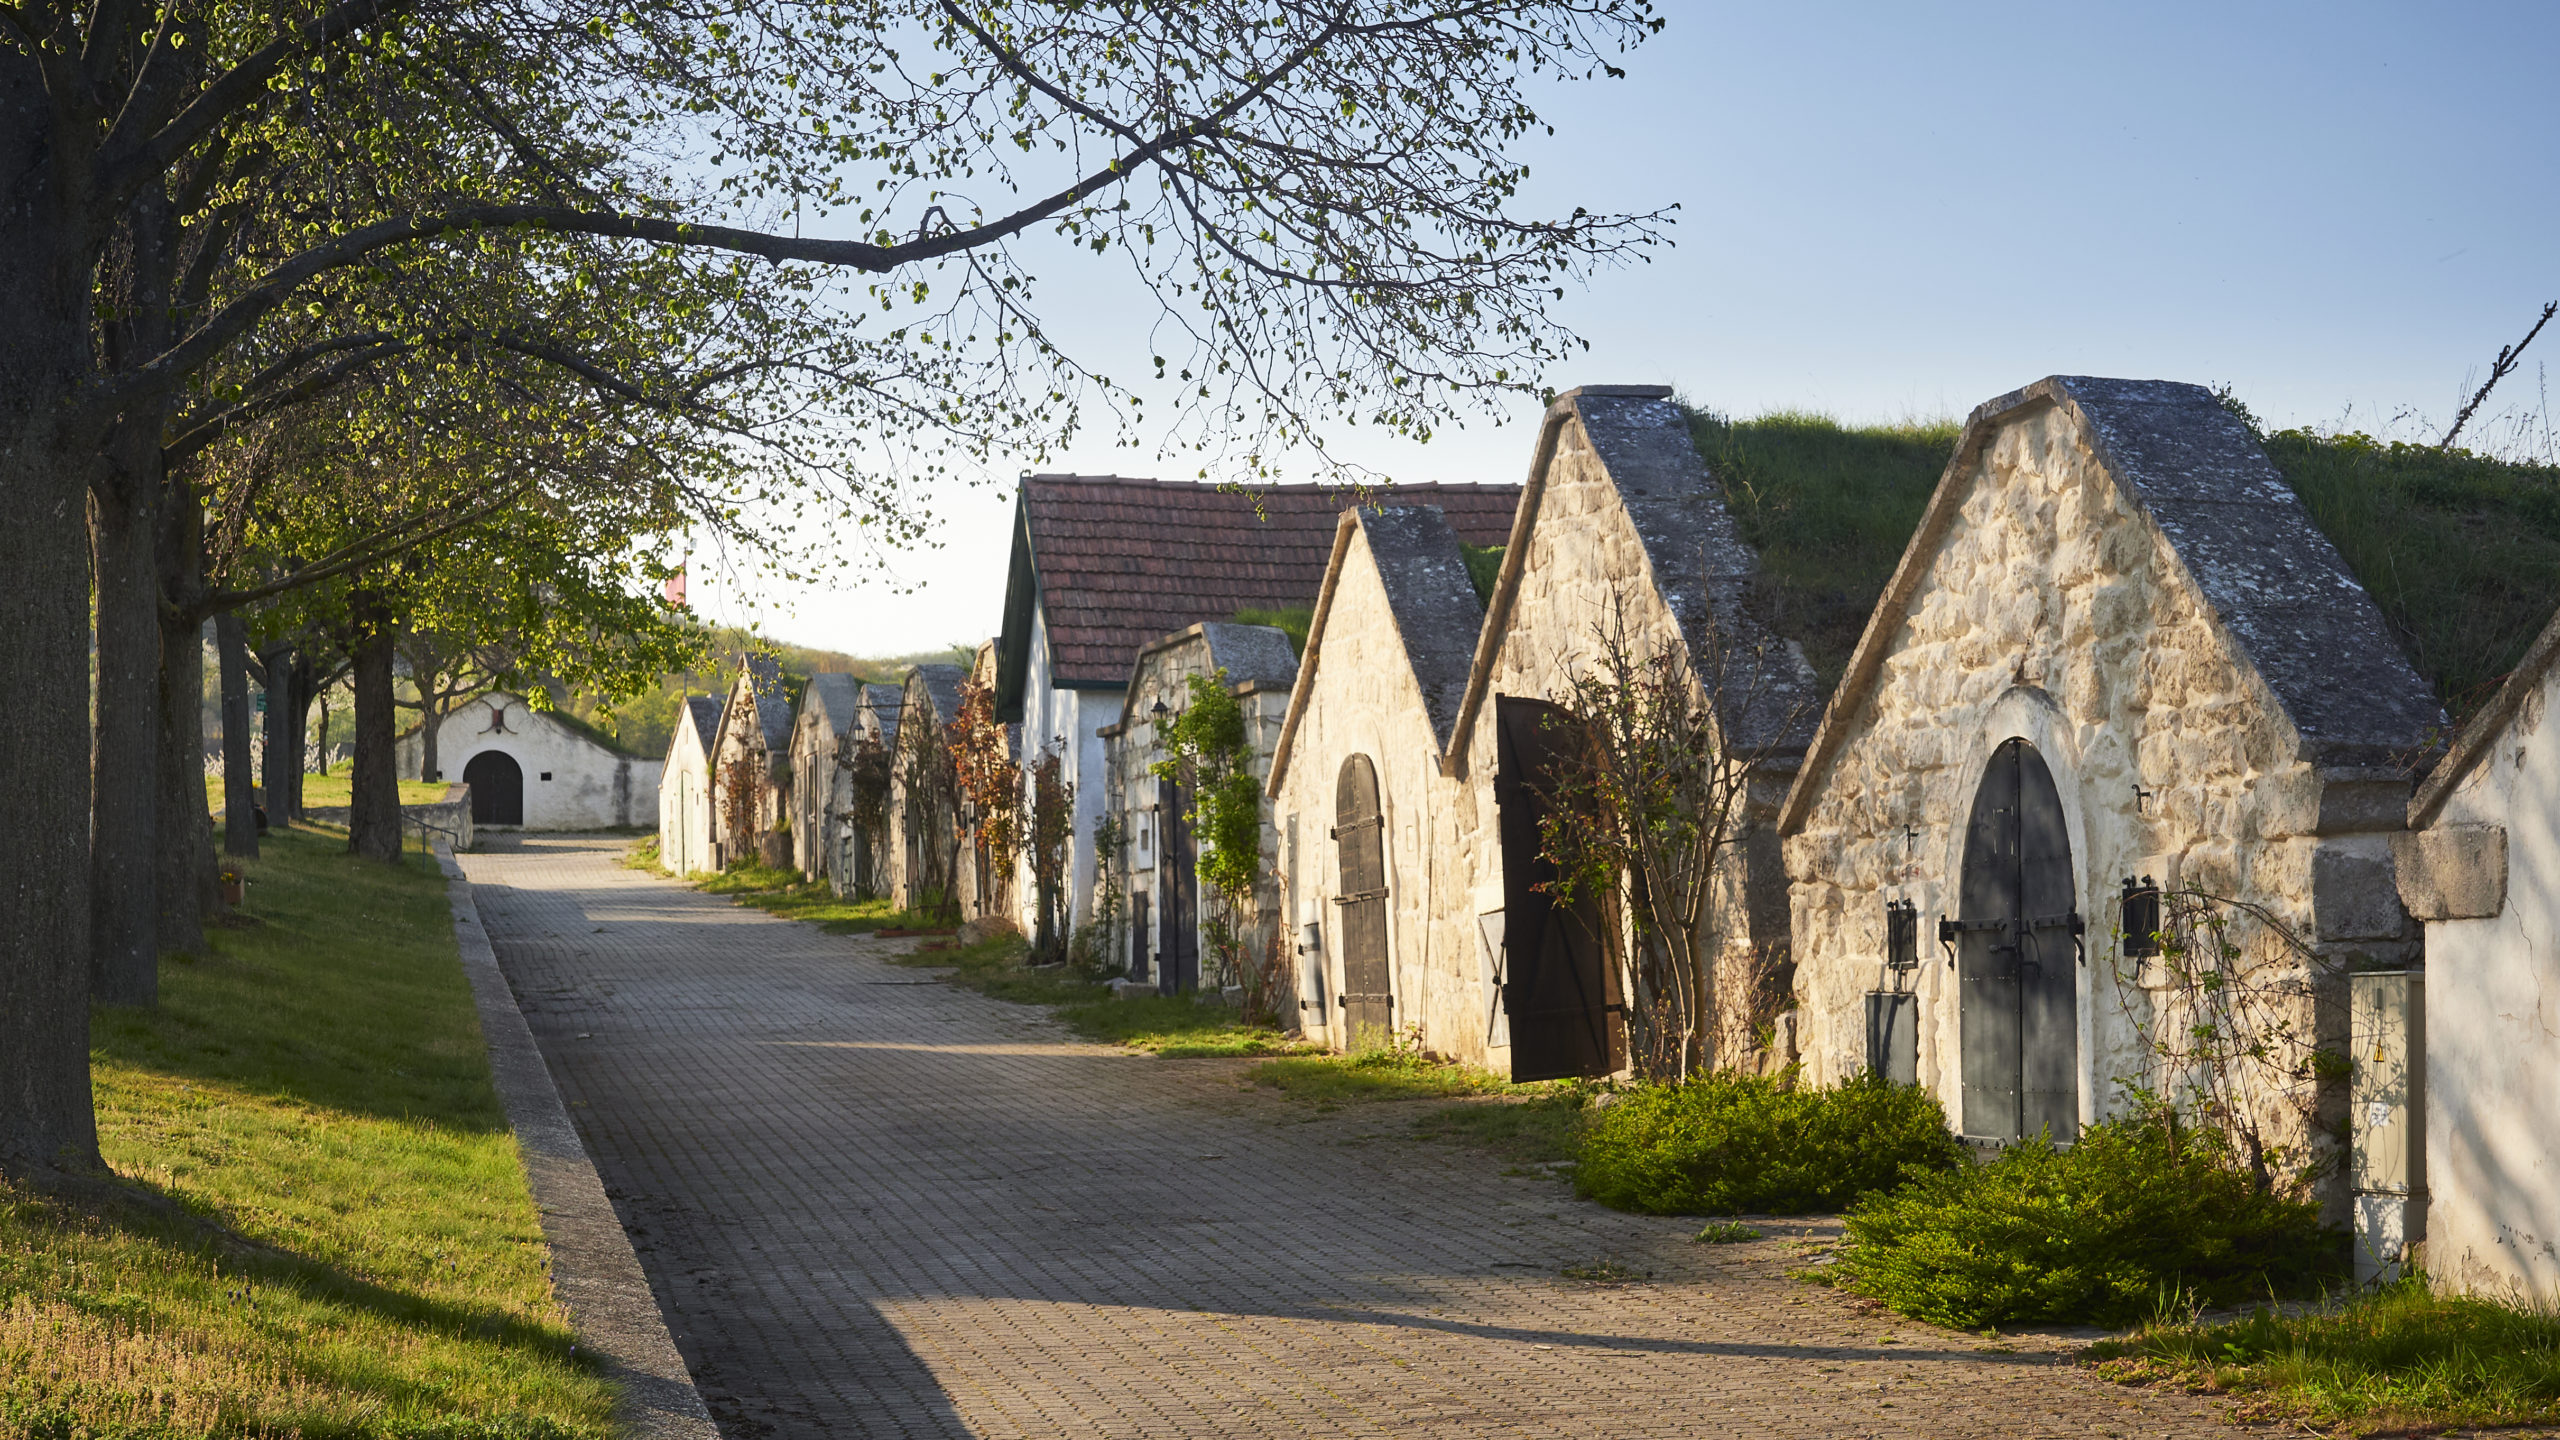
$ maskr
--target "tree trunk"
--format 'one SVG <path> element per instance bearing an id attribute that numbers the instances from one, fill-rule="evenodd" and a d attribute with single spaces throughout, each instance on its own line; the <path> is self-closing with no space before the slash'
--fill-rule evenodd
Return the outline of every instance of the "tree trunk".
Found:
<path id="1" fill-rule="evenodd" d="M 156 877 L 161 950 L 196 955 L 207 953 L 202 920 L 221 909 L 218 863 L 214 854 L 205 784 L 203 562 L 201 501 L 181 476 L 167 476 L 162 490 L 159 559 L 161 578 L 161 654 Z"/>
<path id="2" fill-rule="evenodd" d="M 303 759 L 303 773 L 316 773 L 326 776 L 330 770 L 330 743 L 331 717 L 326 690 L 321 688 L 315 696 L 318 712 L 317 747 Z"/>
<path id="3" fill-rule="evenodd" d="M 254 775 L 251 750 L 245 623 L 236 611 L 227 611 L 215 618 L 223 741 L 224 799 L 223 852 L 236 857 L 256 859 L 259 850 L 255 820 Z"/>
<path id="4" fill-rule="evenodd" d="M 0 577 L 0 695 L 8 696 L 12 733 L 0 761 L 0 945 L 0 1171 L 94 1171 L 100 1167 L 88 1071 L 90 930 L 88 749 L 91 579 L 86 531 L 87 496 L 101 465 L 95 433 L 72 423 L 90 368 L 91 268 L 78 243 L 83 226 L 65 211 L 87 159 L 60 146 L 39 66 L 13 47 L 0 63 L 0 188 L 12 197 L 0 210 L 0 397 Z"/>
<path id="5" fill-rule="evenodd" d="M 203 641 L 200 626 L 164 625 L 157 755 L 156 882 L 159 944 L 163 953 L 206 954 L 203 918 L 220 910 L 218 867 L 214 854 L 205 783 L 203 713 Z"/>
<path id="6" fill-rule="evenodd" d="M 271 826 L 281 826 L 300 817 L 305 722 L 310 701 L 310 663 L 292 644 L 277 644 L 262 652 L 261 662 L 267 676 L 263 780 L 266 812 Z"/>
<path id="7" fill-rule="evenodd" d="M 91 760 L 93 791 L 90 827 L 91 976 L 94 998 L 109 1005 L 150 1006 L 157 1002 L 158 910 L 156 887 L 161 645 L 156 517 L 157 475 L 135 474 L 136 445 L 128 434 L 118 448 L 126 453 L 110 482 L 97 488 L 90 508 L 96 595 L 97 688 Z"/>
<path id="8" fill-rule="evenodd" d="M 350 780 L 349 849 L 363 858 L 397 864 L 401 857 L 401 817 L 396 769 L 396 701 L 394 693 L 394 632 L 385 606 L 377 595 L 361 595 L 355 603 L 359 633 L 354 652 L 355 741 Z"/>
<path id="9" fill-rule="evenodd" d="M 441 780 L 438 738 L 443 717 L 438 699 L 431 689 L 421 688 L 421 760 L 419 778 L 426 783 Z"/>

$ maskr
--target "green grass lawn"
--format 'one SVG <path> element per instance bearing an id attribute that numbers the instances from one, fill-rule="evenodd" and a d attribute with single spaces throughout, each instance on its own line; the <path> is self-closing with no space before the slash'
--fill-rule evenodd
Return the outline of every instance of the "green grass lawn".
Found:
<path id="1" fill-rule="evenodd" d="M 351 768 L 342 764 L 334 773 L 306 774 L 304 781 L 304 805 L 310 808 L 347 807 L 351 802 Z M 446 782 L 398 781 L 401 804 L 406 805 L 440 803 L 450 787 Z M 224 782 L 219 774 L 206 777 L 207 802 L 212 812 L 218 815 L 225 809 Z"/>
<path id="2" fill-rule="evenodd" d="M 490 1077 L 468 986 L 458 962 L 441 877 L 423 854 L 394 869 L 350 858 L 337 831 L 274 831 L 247 870 L 246 925 L 215 931 L 210 959 L 165 963 L 157 1012 L 98 1011 L 92 1060 L 103 1154 L 130 1186 L 174 1200 L 183 1215 L 141 1204 L 75 1208 L 23 1190 L 0 1188 L 0 1434 L 46 1436 L 484 1437 L 524 1440 L 611 1435 L 611 1388 L 571 1356 L 572 1337 L 551 1295 L 539 1225 Z"/>
<path id="3" fill-rule="evenodd" d="M 2091 1349 L 2101 1372 L 2126 1383 L 2159 1383 L 2236 1397 L 2242 1419 L 2273 1423 L 2297 1423 L 2350 1433 L 2429 1433 L 2446 1428 L 2560 1424 L 2560 1316 L 2471 1298 L 2436 1296 L 2414 1279 L 2312 1314 L 2280 1316 L 2267 1311 L 2225 1324 L 2161 1321 Z"/>

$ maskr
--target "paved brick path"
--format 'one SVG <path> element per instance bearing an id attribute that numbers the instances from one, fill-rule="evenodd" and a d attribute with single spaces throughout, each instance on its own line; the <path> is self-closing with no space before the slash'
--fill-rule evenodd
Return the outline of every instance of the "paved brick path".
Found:
<path id="1" fill-rule="evenodd" d="M 1556 1180 L 1502 1175 L 1478 1153 L 1407 1140 L 1401 1107 L 1354 1107 L 1329 1116 L 1239 1082 L 1242 1064 L 1143 1059 L 1077 1041 L 1030 1009 L 967 995 L 876 958 L 902 942 L 832 938 L 614 865 L 621 843 L 532 837 L 462 857 L 501 960 L 621 1209 L 688 1361 L 729 1440 L 814 1436 L 2144 1436 L 2232 1435 L 2205 1401 L 2119 1389 L 2056 1363 L 2052 1341 L 1993 1342 L 1925 1330 L 1785 1278 L 1789 1245 L 1697 1246 L 1685 1223 L 1625 1216 L 1574 1201 Z M 1626 1286 L 1569 1281 L 1559 1270 L 1608 1258 L 1655 1278 Z"/>

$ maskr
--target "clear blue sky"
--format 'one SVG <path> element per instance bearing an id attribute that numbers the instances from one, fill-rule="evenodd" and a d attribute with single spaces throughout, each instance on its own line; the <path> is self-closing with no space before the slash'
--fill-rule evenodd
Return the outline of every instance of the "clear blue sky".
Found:
<path id="1" fill-rule="evenodd" d="M 1626 61 L 1627 80 L 1561 87 L 1541 100 L 1559 134 L 1531 149 L 1534 206 L 1639 209 L 1677 202 L 1676 248 L 1568 294 L 1558 314 L 1594 347 L 1549 382 L 1660 382 L 1730 414 L 1809 407 L 1853 421 L 1961 414 L 1979 401 L 2057 371 L 2229 383 L 2268 421 L 2381 430 L 2449 418 L 2463 386 L 2560 286 L 2560 5 L 2143 5 L 2106 8 L 1920 5 L 1728 6 L 1669 0 L 1666 32 Z M 760 587 L 753 617 L 781 638 L 864 654 L 897 653 L 983 637 L 997 628 L 1011 510 L 1010 466 L 935 496 L 940 546 L 896 562 L 908 586 Z M 1402 480 L 1518 480 L 1525 470 L 1535 406 L 1410 447 L 1344 428 L 1333 443 Z M 1067 258 L 1043 263 L 1054 333 L 1085 336 L 1106 365 L 1143 350 L 1143 320 L 1111 270 L 1079 272 Z M 1194 465 L 1092 436 L 1057 469 L 1182 476 Z M 720 619 L 752 618 L 734 588 L 696 582 L 696 600 Z M 2528 363 L 2499 401 L 2532 401 L 2539 370 Z M 2547 332 L 2530 356 L 2560 368 L 2560 333 Z"/>

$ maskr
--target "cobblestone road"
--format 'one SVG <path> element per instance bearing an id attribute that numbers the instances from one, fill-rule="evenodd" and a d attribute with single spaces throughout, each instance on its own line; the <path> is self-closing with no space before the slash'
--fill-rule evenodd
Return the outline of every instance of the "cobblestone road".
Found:
<path id="1" fill-rule="evenodd" d="M 1402 1107 L 1354 1107 L 1326 1117 L 1240 1081 L 1240 1062 L 1158 1061 L 1079 1042 L 1032 1010 L 959 992 L 877 958 L 903 942 L 831 937 L 615 865 L 620 841 L 496 838 L 463 861 L 500 958 L 649 1270 L 676 1337 L 728 1440 L 830 1436 L 1141 1437 L 2223 1436 L 2233 1433 L 2206 1401 L 2120 1389 L 2058 1363 L 2055 1340 L 1992 1341 L 1925 1330 L 1788 1279 L 1789 1242 L 1696 1246 L 1689 1223 L 1624 1216 L 1576 1201 L 1553 1179 L 1502 1175 L 1478 1153 L 1405 1139 Z M 1586 1284 L 1560 1272 L 1607 1258 L 1654 1278 L 1641 1284 Z"/>

